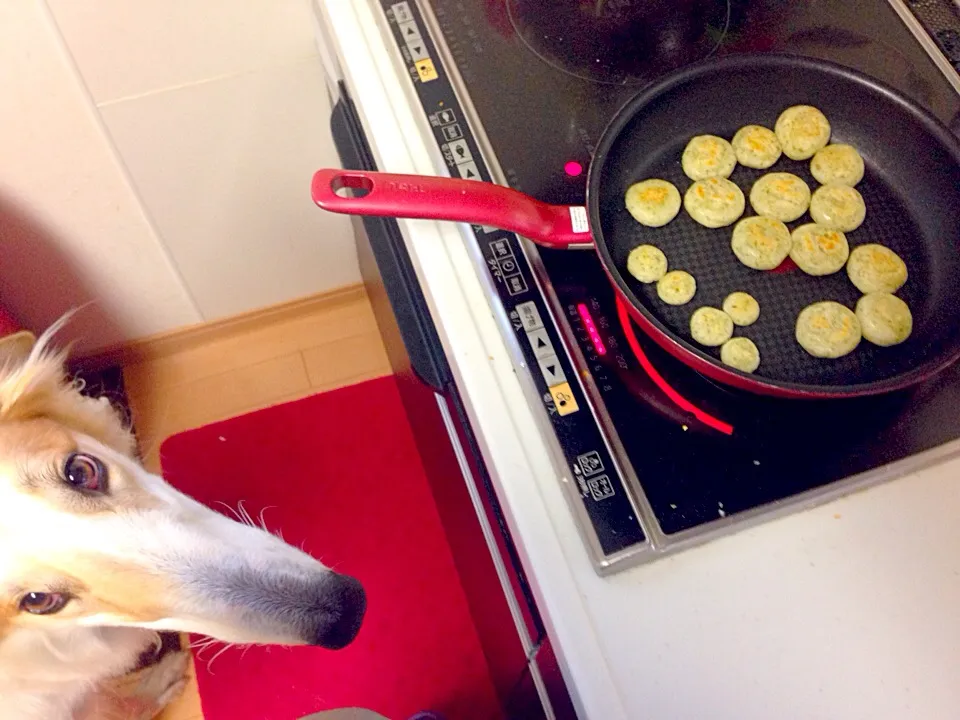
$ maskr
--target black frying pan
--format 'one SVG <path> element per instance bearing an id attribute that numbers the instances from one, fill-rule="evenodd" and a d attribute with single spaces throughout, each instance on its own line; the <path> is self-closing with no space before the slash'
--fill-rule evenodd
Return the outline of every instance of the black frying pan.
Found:
<path id="1" fill-rule="evenodd" d="M 639 326 L 670 353 L 711 378 L 749 391 L 788 397 L 839 397 L 881 393 L 907 387 L 946 367 L 960 355 L 960 141 L 937 120 L 888 86 L 854 71 L 824 61 L 781 55 L 746 55 L 705 62 L 676 72 L 640 93 L 620 110 L 603 134 L 590 167 L 587 192 L 588 228 L 580 208 L 553 207 L 503 187 L 471 181 L 334 170 L 319 170 L 313 182 L 313 199 L 324 209 L 352 214 L 455 220 L 500 227 L 550 247 L 591 247 L 591 237 L 608 275 Z M 691 136 L 709 133 L 729 138 L 744 124 L 772 126 L 783 108 L 798 104 L 815 105 L 826 114 L 833 128 L 832 142 L 850 143 L 862 153 L 867 168 L 864 180 L 857 186 L 868 208 L 865 223 L 847 236 L 852 248 L 871 241 L 886 245 L 906 260 L 910 278 L 897 294 L 909 304 L 915 321 L 912 336 L 901 345 L 884 349 L 863 341 L 852 354 L 833 360 L 810 357 L 793 338 L 796 317 L 805 305 L 830 298 L 852 308 L 860 295 L 843 272 L 818 279 L 785 267 L 765 273 L 739 264 L 729 247 L 732 227 L 709 229 L 696 223 L 683 211 L 665 228 L 647 228 L 636 223 L 623 206 L 624 192 L 632 183 L 655 176 L 672 181 L 683 193 L 692 182 L 682 174 L 679 159 Z M 752 338 L 761 351 L 761 367 L 752 375 L 721 364 L 718 351 L 695 345 L 689 335 L 689 318 L 696 307 L 720 306 L 724 297 L 736 289 L 756 296 L 762 309 L 758 322 L 735 333 Z M 673 307 L 660 302 L 654 285 L 643 285 L 624 272 L 629 251 L 643 242 L 656 245 L 666 252 L 671 268 L 689 270 L 697 279 L 697 294 L 688 305 Z M 790 171 L 817 188 L 806 161 L 795 162 L 783 157 L 771 170 L 757 171 L 738 166 L 731 178 L 749 195 L 750 185 L 765 171 Z M 368 190 L 364 197 L 342 197 L 336 192 L 344 186 Z M 806 214 L 790 227 L 810 221 Z"/>

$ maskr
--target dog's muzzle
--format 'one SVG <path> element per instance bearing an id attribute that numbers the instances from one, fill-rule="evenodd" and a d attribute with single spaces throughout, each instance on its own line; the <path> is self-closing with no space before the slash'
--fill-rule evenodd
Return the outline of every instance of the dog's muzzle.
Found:
<path id="1" fill-rule="evenodd" d="M 193 629 L 229 642 L 245 642 L 313 645 L 331 649 L 341 649 L 353 641 L 360 629 L 366 609 L 366 596 L 360 582 L 352 577 L 330 571 L 314 560 L 298 553 L 288 563 L 280 556 L 273 563 L 253 567 L 242 559 L 190 566 L 183 575 L 186 606 L 195 609 L 188 614 L 201 621 L 192 623 Z"/>
<path id="2" fill-rule="evenodd" d="M 309 644 L 331 649 L 342 649 L 352 642 L 360 630 L 366 609 L 366 596 L 361 584 L 352 577 L 331 572 L 325 575 L 316 591 L 326 611 L 318 615 L 316 625 L 309 630 L 305 641 Z"/>

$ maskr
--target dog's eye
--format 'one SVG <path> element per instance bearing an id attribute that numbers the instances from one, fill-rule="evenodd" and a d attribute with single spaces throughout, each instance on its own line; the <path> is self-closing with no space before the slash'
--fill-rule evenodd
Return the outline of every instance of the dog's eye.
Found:
<path id="1" fill-rule="evenodd" d="M 55 592 L 48 593 L 42 592 L 28 592 L 20 599 L 20 610 L 37 615 L 44 615 L 56 613 L 65 607 L 71 598 L 68 594 Z"/>
<path id="2" fill-rule="evenodd" d="M 64 478 L 68 484 L 80 490 L 91 492 L 105 492 L 107 482 L 107 469 L 97 458 L 81 453 L 75 453 L 67 458 L 64 468 Z"/>

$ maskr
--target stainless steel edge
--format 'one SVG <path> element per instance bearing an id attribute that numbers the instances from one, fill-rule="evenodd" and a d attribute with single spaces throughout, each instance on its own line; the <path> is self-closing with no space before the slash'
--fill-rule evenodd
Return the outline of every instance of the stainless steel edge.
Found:
<path id="1" fill-rule="evenodd" d="M 948 81 L 959 95 L 960 93 L 960 76 L 920 22 L 908 7 L 903 0 L 888 0 L 889 4 L 897 14 Z"/>
<path id="2" fill-rule="evenodd" d="M 535 411 L 538 429 L 550 451 L 552 460 L 564 489 L 568 504 L 576 519 L 576 524 L 587 549 L 595 570 L 602 575 L 607 573 L 613 557 L 604 554 L 572 477 L 571 469 L 566 459 L 521 348 L 493 281 L 486 269 L 486 264 L 477 242 L 467 242 L 467 249 L 476 268 L 492 311 L 496 319 L 515 366 L 526 371 L 517 373 L 524 394 L 530 404 L 540 409 Z M 507 185 L 502 172 L 476 113 L 432 9 L 424 3 L 416 2 L 420 11 L 471 130 L 478 145 L 482 159 L 498 184 Z M 524 240 L 522 250 L 531 268 L 542 266 L 537 255 L 535 261 L 531 261 L 531 244 Z M 642 522 L 647 543 L 637 545 L 633 553 L 650 549 L 650 536 Z M 547 310 L 554 322 L 560 328 L 552 302 L 548 302 Z M 630 495 L 631 506 L 638 517 L 643 520 L 634 496 Z M 590 410 L 596 419 L 595 405 L 584 388 Z M 544 290 L 540 273 L 534 272 L 534 280 L 540 289 Z M 573 368 L 581 369 L 570 356 L 568 348 L 563 348 Z M 464 232 L 473 237 L 472 227 L 464 225 Z M 616 463 L 616 456 L 608 444 L 607 448 Z M 393 56 L 403 62 L 398 49 Z M 545 297 L 550 298 L 553 292 L 543 292 Z M 582 377 L 578 374 L 578 380 L 583 388 Z"/>
<path id="3" fill-rule="evenodd" d="M 499 552 L 494 533 L 488 518 L 474 478 L 458 435 L 455 423 L 447 405 L 447 401 L 442 395 L 435 393 L 436 401 L 465 483 L 485 540 L 493 560 L 496 572 L 507 601 L 509 609 L 522 643 L 524 653 L 529 658 L 536 649 L 536 645 L 528 633 L 521 609 L 511 584 L 504 561 Z"/>

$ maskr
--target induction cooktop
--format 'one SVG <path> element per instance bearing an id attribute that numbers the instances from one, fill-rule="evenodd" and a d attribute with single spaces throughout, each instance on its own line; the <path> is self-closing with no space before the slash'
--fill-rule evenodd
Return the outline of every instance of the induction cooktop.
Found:
<path id="1" fill-rule="evenodd" d="M 589 553 L 601 574 L 658 557 L 739 527 L 819 502 L 960 450 L 960 365 L 908 391 L 857 400 L 804 401 L 763 398 L 720 386 L 669 356 L 618 313 L 613 293 L 598 260 L 588 252 L 547 250 L 493 227 L 472 227 L 475 256 L 530 385 L 530 401 L 539 403 L 570 471 L 564 480 Z M 554 204 L 584 204 L 586 172 L 602 130 L 620 106 L 650 82 L 681 66 L 730 54 L 777 51 L 822 58 L 858 69 L 901 90 L 957 131 L 960 119 L 960 13 L 950 0 L 754 0 L 747 2 L 720 0 L 380 0 L 383 16 L 432 134 L 451 176 L 503 183 Z"/>

